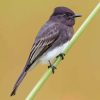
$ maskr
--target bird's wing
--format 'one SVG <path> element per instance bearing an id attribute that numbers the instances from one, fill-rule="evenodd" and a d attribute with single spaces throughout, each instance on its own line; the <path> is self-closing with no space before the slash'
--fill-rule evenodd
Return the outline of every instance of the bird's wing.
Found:
<path id="1" fill-rule="evenodd" d="M 48 50 L 57 39 L 59 36 L 59 31 L 58 24 L 53 24 L 55 25 L 51 25 L 51 27 L 48 27 L 41 36 L 39 35 L 38 34 L 37 39 L 35 43 L 34 43 L 32 48 L 28 59 L 25 67 L 24 70 L 25 71 L 27 72 L 28 70 L 34 62 Z"/>
<path id="2" fill-rule="evenodd" d="M 22 81 L 26 75 L 28 70 L 29 70 L 32 64 L 35 63 L 36 60 L 40 57 L 49 49 L 50 49 L 51 45 L 53 47 L 57 46 L 54 44 L 57 44 L 61 45 L 63 40 L 64 43 L 70 39 L 72 34 L 67 34 L 71 32 L 69 31 L 73 29 L 71 28 L 65 27 L 65 29 L 63 25 L 56 24 L 56 23 L 54 24 L 50 23 L 52 24 L 48 24 L 41 29 L 40 32 L 36 38 L 36 39 L 33 45 L 29 56 L 26 64 L 23 71 L 22 72 L 15 84 L 12 93 L 11 91 L 11 96 L 16 94 L 16 91 Z M 72 31 L 71 33 L 73 33 Z"/>
<path id="3" fill-rule="evenodd" d="M 42 30 L 39 31 L 42 32 L 40 31 L 44 32 L 44 33 L 38 34 L 38 36 L 37 36 L 35 41 L 33 45 L 29 56 L 26 64 L 23 71 L 22 72 L 15 84 L 12 93 L 11 91 L 11 96 L 16 94 L 16 91 L 22 81 L 26 75 L 28 70 L 29 70 L 32 64 L 41 56 L 47 51 L 58 38 L 59 36 L 59 28 L 56 28 L 59 26 L 56 24 L 52 25 L 51 26 L 46 28 L 45 27 L 45 25 L 43 29 L 42 27 Z M 45 28 L 45 30 L 43 31 L 44 28 Z"/>

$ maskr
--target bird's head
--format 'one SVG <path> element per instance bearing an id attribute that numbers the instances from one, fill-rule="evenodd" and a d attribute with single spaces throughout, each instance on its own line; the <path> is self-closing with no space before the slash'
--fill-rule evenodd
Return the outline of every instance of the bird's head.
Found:
<path id="1" fill-rule="evenodd" d="M 75 23 L 75 18 L 80 17 L 82 16 L 80 14 L 76 14 L 70 9 L 66 7 L 56 7 L 54 10 L 53 15 L 52 13 L 51 18 L 55 18 L 54 19 L 58 18 L 59 20 L 65 21 L 63 22 L 69 26 L 73 26 Z M 63 19 L 64 20 L 62 20 L 62 19 Z"/>

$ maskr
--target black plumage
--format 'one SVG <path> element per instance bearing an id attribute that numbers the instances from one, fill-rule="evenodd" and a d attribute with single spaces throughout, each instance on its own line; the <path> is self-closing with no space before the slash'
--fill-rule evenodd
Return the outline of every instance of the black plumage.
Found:
<path id="1" fill-rule="evenodd" d="M 20 84 L 26 75 L 28 71 L 35 62 L 39 60 L 42 56 L 46 54 L 50 51 L 57 47 L 61 46 L 62 45 L 68 41 L 70 40 L 73 35 L 74 31 L 73 30 L 73 26 L 75 23 L 75 13 L 71 10 L 69 8 L 63 7 L 59 7 L 55 8 L 55 9 L 53 13 L 50 17 L 50 18 L 40 30 L 35 40 L 33 45 L 29 56 L 25 66 L 15 85 L 14 86 L 13 90 L 11 94 L 12 95 L 10 96 L 15 95 L 17 89 Z M 78 15 L 77 17 L 79 17 Z"/>

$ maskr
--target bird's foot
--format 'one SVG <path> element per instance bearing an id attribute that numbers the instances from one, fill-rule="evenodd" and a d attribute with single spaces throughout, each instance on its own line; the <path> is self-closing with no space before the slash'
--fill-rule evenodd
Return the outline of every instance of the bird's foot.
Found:
<path id="1" fill-rule="evenodd" d="M 54 65 L 53 66 L 49 60 L 49 62 L 50 66 L 49 64 L 48 68 L 52 68 L 52 72 L 54 75 L 55 69 L 57 69 Z"/>
<path id="2" fill-rule="evenodd" d="M 65 54 L 64 53 L 60 53 L 56 58 L 58 58 L 60 56 L 62 59 L 63 61 Z"/>

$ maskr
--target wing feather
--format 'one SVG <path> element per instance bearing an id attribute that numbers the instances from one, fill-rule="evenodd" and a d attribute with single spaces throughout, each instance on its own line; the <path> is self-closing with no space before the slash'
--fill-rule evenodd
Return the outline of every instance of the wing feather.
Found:
<path id="1" fill-rule="evenodd" d="M 37 42 L 34 43 L 32 48 L 28 59 L 25 67 L 25 71 L 29 71 L 28 70 L 34 62 L 48 50 L 56 40 L 59 36 L 59 31 L 58 30 L 60 29 L 55 30 L 57 29 L 55 27 L 58 25 L 54 25 L 51 29 L 53 30 L 51 31 L 49 26 L 50 33 L 49 31 L 45 31 L 47 32 L 42 38 L 42 36 L 39 38 L 38 38 Z"/>

